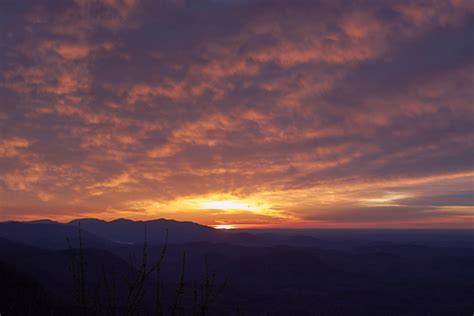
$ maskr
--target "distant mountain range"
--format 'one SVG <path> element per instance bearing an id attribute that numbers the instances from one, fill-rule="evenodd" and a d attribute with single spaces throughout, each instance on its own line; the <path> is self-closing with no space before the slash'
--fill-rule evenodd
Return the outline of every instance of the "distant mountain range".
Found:
<path id="1" fill-rule="evenodd" d="M 91 248 L 100 248 L 107 249 L 118 244 L 129 245 L 143 244 L 145 239 L 149 245 L 156 246 L 164 244 L 167 235 L 169 244 L 181 244 L 207 242 L 214 243 L 223 243 L 248 246 L 263 247 L 282 245 L 289 245 L 299 247 L 317 247 L 323 249 L 330 249 L 349 250 L 375 242 L 404 243 L 450 247 L 457 247 L 474 248 L 474 230 L 359 230 L 355 229 L 313 230 L 274 230 L 270 229 L 262 230 L 233 230 L 225 231 L 188 221 L 184 222 L 167 219 L 160 219 L 144 221 L 136 221 L 122 218 L 110 221 L 91 218 L 74 219 L 66 224 L 47 219 L 21 222 L 17 221 L 0 222 L 0 237 L 41 248 L 56 249 L 64 249 L 68 247 L 68 239 L 70 244 L 79 245 L 79 224 L 82 231 L 82 241 L 84 246 Z"/>
<path id="2" fill-rule="evenodd" d="M 59 249 L 66 247 L 67 243 L 66 237 L 77 246 L 80 225 L 82 232 L 82 240 L 85 246 L 89 247 L 104 248 L 110 247 L 110 243 L 127 244 L 142 244 L 145 240 L 151 245 L 159 245 L 165 243 L 166 235 L 168 235 L 168 243 L 183 243 L 209 241 L 216 240 L 220 234 L 213 228 L 190 222 L 180 222 L 173 220 L 162 219 L 146 221 L 136 221 L 125 219 L 120 219 L 109 221 L 90 218 L 74 220 L 68 223 L 62 223 L 49 220 L 40 220 L 25 222 L 10 221 L 6 222 L 0 222 L 0 237 L 44 248 Z"/>
<path id="3" fill-rule="evenodd" d="M 78 227 L 80 223 L 82 229 L 101 237 L 114 242 L 123 243 L 131 243 L 136 244 L 143 243 L 146 237 L 147 242 L 151 244 L 164 244 L 167 230 L 168 232 L 168 243 L 181 243 L 207 241 L 211 241 L 216 238 L 218 232 L 213 228 L 190 222 L 181 222 L 173 220 L 161 219 L 145 221 L 136 221 L 125 219 L 119 219 L 107 222 L 103 220 L 87 218 L 74 220 L 68 224 Z"/>

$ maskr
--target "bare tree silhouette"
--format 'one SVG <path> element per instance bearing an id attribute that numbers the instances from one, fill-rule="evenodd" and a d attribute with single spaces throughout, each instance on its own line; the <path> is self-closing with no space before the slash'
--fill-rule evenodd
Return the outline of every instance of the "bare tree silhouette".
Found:
<path id="1" fill-rule="evenodd" d="M 202 283 L 194 284 L 194 288 L 191 288 L 193 296 L 192 306 L 183 306 L 183 297 L 187 288 L 187 283 L 185 282 L 186 252 L 183 251 L 180 275 L 173 302 L 168 313 L 165 312 L 162 297 L 161 270 L 168 248 L 168 240 L 169 232 L 166 230 L 164 243 L 157 261 L 149 266 L 148 246 L 146 224 L 144 228 L 144 240 L 142 249 L 141 262 L 137 270 L 132 257 L 130 260 L 133 278 L 122 273 L 122 278 L 126 285 L 126 296 L 125 301 L 120 307 L 117 301 L 117 276 L 113 270 L 111 277 L 107 275 L 106 267 L 101 263 L 101 277 L 95 290 L 95 294 L 91 296 L 90 289 L 87 288 L 87 265 L 80 222 L 78 226 L 78 234 L 79 244 L 76 250 L 72 245 L 70 240 L 66 237 L 71 255 L 70 269 L 74 280 L 74 291 L 81 315 L 123 315 L 127 316 L 138 314 L 143 303 L 149 282 L 155 282 L 154 310 L 157 316 L 169 315 L 176 316 L 188 310 L 194 315 L 204 316 L 208 314 L 210 306 L 215 302 L 226 286 L 227 282 L 217 285 L 215 271 L 210 272 L 207 255 L 205 259 L 205 274 Z M 101 288 L 105 291 L 103 300 L 101 296 Z"/>

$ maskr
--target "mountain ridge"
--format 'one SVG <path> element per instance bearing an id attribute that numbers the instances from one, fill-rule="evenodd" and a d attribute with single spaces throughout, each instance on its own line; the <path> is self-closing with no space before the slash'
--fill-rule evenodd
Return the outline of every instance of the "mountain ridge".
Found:
<path id="1" fill-rule="evenodd" d="M 217 230 L 211 227 L 191 222 L 183 222 L 161 218 L 152 220 L 138 221 L 122 218 L 109 221 L 93 218 L 80 218 L 64 223 L 57 222 L 46 219 L 31 221 L 12 221 L 0 222 L 0 237 L 22 242 L 27 242 L 32 245 L 48 248 L 63 248 L 67 247 L 66 236 L 76 244 L 80 227 L 85 245 L 102 248 L 106 243 L 139 244 L 145 241 L 152 245 L 158 245 L 166 242 L 173 243 L 184 243 L 205 241 L 212 242 L 220 235 Z M 35 238 L 26 238 L 26 236 L 35 236 Z"/>

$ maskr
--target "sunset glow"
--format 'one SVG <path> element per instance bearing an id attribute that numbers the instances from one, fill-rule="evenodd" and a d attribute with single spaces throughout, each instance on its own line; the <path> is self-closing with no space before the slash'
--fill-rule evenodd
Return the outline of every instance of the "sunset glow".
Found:
<path id="1" fill-rule="evenodd" d="M 474 78 L 473 1 L 353 1 L 351 5 L 343 1 L 237 1 L 67 0 L 58 5 L 45 1 L 10 2 L 2 10 L 8 18 L 1 18 L 0 133 L 0 221 L 48 218 L 64 221 L 80 217 L 148 219 L 167 218 L 192 221 L 222 229 L 249 227 L 416 227 L 473 228 Z"/>
<path id="2" fill-rule="evenodd" d="M 199 202 L 199 206 L 203 209 L 225 210 L 229 211 L 234 210 L 241 210 L 257 212 L 260 209 L 253 203 L 244 201 L 232 200 L 222 200 L 220 201 L 205 201 Z"/>
<path id="3" fill-rule="evenodd" d="M 216 229 L 221 229 L 225 230 L 234 229 L 236 228 L 235 225 L 230 225 L 221 224 L 217 225 L 212 226 Z"/>

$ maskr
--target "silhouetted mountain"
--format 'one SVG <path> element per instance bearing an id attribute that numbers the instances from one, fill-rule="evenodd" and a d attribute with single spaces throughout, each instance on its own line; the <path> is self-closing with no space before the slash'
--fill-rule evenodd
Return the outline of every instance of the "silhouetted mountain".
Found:
<path id="1" fill-rule="evenodd" d="M 22 223 L 31 224 L 59 224 L 59 222 L 48 219 L 42 219 L 38 220 L 35 220 L 22 222 Z"/>
<path id="2" fill-rule="evenodd" d="M 2 238 L 42 248 L 53 249 L 64 249 L 68 248 L 68 239 L 72 245 L 78 245 L 79 241 L 79 234 L 78 227 L 71 225 L 56 223 L 7 222 L 0 222 L 0 238 Z M 111 247 L 111 242 L 98 236 L 92 234 L 86 231 L 82 231 L 82 240 L 85 247 L 96 248 L 103 248 L 103 249 Z"/>
<path id="3" fill-rule="evenodd" d="M 172 220 L 161 219 L 146 221 L 134 221 L 126 219 L 119 219 L 108 222 L 96 219 L 78 219 L 70 222 L 69 224 L 76 226 L 80 223 L 82 228 L 87 231 L 96 235 L 115 242 L 122 243 L 130 243 L 132 244 L 143 243 L 145 236 L 145 225 L 147 242 L 151 244 L 163 244 L 165 241 L 166 232 L 168 229 L 168 243 L 183 243 L 205 241 L 211 241 L 218 237 L 218 232 L 214 229 L 210 227 L 201 225 L 191 222 L 180 222 Z"/>

